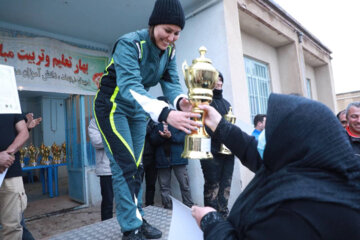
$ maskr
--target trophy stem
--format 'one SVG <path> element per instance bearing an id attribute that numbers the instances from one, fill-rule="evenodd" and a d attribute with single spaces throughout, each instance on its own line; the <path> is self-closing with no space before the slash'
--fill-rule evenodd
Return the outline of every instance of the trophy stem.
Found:
<path id="1" fill-rule="evenodd" d="M 198 113 L 202 116 L 202 117 L 193 119 L 197 122 L 201 122 L 203 127 L 199 127 L 197 130 L 193 130 L 191 134 L 190 134 L 185 137 L 184 150 L 181 156 L 181 157 L 189 159 L 212 159 L 213 157 L 211 153 L 211 140 L 205 129 L 205 127 L 204 120 L 206 116 L 206 112 L 196 107 L 194 107 L 193 112 Z"/>

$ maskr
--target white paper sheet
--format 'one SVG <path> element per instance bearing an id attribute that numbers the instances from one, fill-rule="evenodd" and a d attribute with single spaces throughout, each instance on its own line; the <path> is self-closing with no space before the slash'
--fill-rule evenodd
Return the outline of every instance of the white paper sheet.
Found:
<path id="1" fill-rule="evenodd" d="M 17 88 L 15 76 L 14 69 L 12 66 L 2 65 L 0 63 L 0 83 L 1 81 L 0 90 L 0 114 L 13 113 L 21 113 L 20 103 Z"/>
<path id="2" fill-rule="evenodd" d="M 4 169 L 6 170 L 4 172 L 0 174 L 0 188 L 2 184 L 8 169 Z"/>
<path id="3" fill-rule="evenodd" d="M 183 204 L 175 198 L 171 197 L 173 206 L 172 214 L 172 218 L 169 233 L 168 240 L 199 240 L 203 239 L 203 233 L 192 216 L 191 213 L 191 209 Z"/>

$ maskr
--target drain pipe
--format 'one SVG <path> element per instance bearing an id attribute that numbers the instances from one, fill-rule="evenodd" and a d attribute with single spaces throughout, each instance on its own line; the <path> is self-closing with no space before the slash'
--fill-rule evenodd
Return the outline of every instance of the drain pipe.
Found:
<path id="1" fill-rule="evenodd" d="M 193 17 L 203 11 L 204 11 L 209 8 L 218 3 L 224 1 L 222 0 L 213 0 L 211 1 L 210 1 L 205 4 L 204 4 L 200 7 L 186 15 L 185 18 L 186 20 Z"/>

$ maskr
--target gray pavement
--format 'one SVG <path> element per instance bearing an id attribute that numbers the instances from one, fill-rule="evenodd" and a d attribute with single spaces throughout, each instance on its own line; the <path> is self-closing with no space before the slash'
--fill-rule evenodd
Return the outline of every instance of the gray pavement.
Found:
<path id="1" fill-rule="evenodd" d="M 61 240 L 65 239 L 70 240 L 104 240 L 121 239 L 122 236 L 119 225 L 115 217 L 108 220 L 92 224 L 69 231 L 50 237 L 49 239 L 56 240 Z M 172 211 L 163 208 L 152 206 L 148 206 L 143 209 L 145 213 L 145 219 L 154 226 L 161 230 L 163 234 L 161 239 L 168 239 L 169 230 L 171 221 L 171 217 Z"/>

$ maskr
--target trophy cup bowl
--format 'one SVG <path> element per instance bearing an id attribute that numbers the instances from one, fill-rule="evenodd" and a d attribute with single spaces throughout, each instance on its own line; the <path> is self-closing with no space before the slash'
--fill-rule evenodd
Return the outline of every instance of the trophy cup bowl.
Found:
<path id="1" fill-rule="evenodd" d="M 236 117 L 233 115 L 232 111 L 232 107 L 229 107 L 229 110 L 227 114 L 225 116 L 224 114 L 224 119 L 231 123 L 231 124 L 235 124 L 236 120 Z M 231 155 L 233 153 L 223 144 L 221 144 L 220 148 L 219 153 L 227 155 Z"/>
<path id="2" fill-rule="evenodd" d="M 184 150 L 181 156 L 184 158 L 193 159 L 212 159 L 213 157 L 211 153 L 211 140 L 204 127 L 205 112 L 197 107 L 202 104 L 211 104 L 213 93 L 212 91 L 218 78 L 218 72 L 213 66 L 210 59 L 206 58 L 205 55 L 207 49 L 203 46 L 199 48 L 200 56 L 199 58 L 193 60 L 191 67 L 187 66 L 186 60 L 182 65 L 182 68 L 186 85 L 188 89 L 188 94 L 189 100 L 192 105 L 192 112 L 200 114 L 202 117 L 193 119 L 193 120 L 202 124 L 202 126 L 185 137 Z"/>

